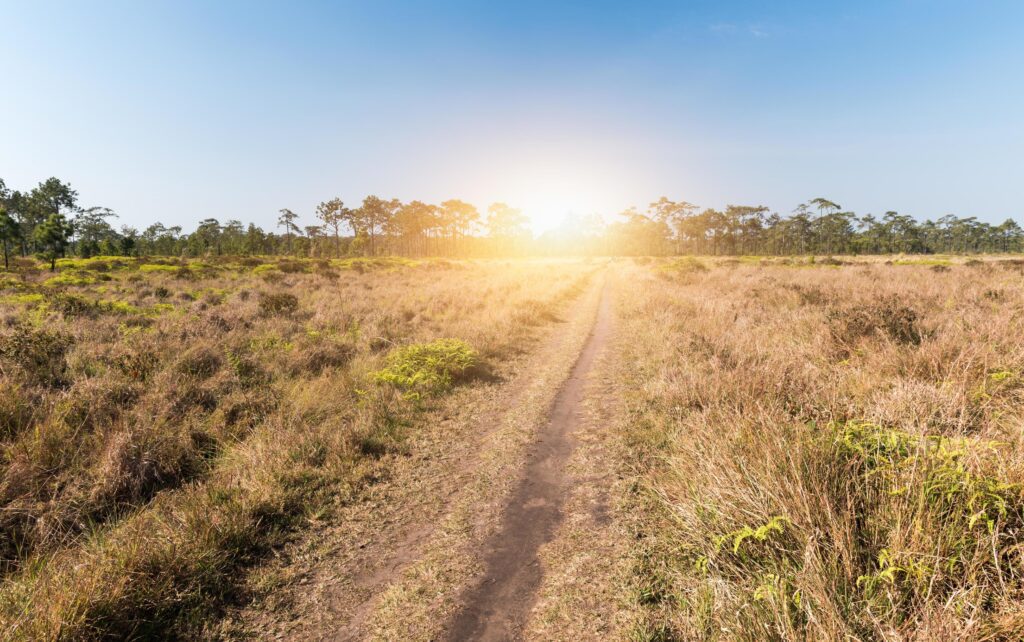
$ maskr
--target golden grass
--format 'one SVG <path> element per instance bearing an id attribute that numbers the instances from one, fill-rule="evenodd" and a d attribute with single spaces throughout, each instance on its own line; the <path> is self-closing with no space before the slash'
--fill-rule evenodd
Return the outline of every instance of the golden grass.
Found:
<path id="1" fill-rule="evenodd" d="M 0 284 L 0 420 L 3 583 L 0 587 L 0 636 L 14 640 L 196 634 L 223 604 L 239 600 L 244 570 L 309 522 L 356 496 L 375 479 L 374 461 L 400 446 L 421 419 L 425 402 L 412 403 L 398 390 L 373 380 L 389 353 L 402 346 L 455 337 L 471 347 L 485 366 L 527 348 L 536 327 L 550 321 L 563 301 L 580 293 L 594 267 L 578 262 L 288 261 L 265 259 L 226 259 L 216 262 L 97 260 L 63 262 L 58 277 L 29 268 Z"/>
<path id="2" fill-rule="evenodd" d="M 639 473 L 635 504 L 634 600 L 647 614 L 633 634 L 637 639 L 1019 639 L 1024 633 L 1024 610 L 1021 606 L 1024 452 L 1020 430 L 1024 414 L 1024 290 L 1019 264 L 1013 261 L 899 265 L 875 260 L 858 265 L 831 265 L 829 269 L 794 270 L 788 265 L 717 261 L 711 270 L 635 265 L 619 276 L 620 349 L 627 365 L 628 440 Z"/>

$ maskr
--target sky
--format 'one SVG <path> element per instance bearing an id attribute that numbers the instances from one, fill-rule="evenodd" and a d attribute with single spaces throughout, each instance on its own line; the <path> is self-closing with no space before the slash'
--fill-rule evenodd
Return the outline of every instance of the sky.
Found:
<path id="1" fill-rule="evenodd" d="M 1024 217 L 1024 5 L 1020 0 L 943 0 L 611 2 L 600 1 L 262 2 L 0 0 L 0 175 L 10 188 L 27 189 L 54 175 L 78 189 L 82 204 L 112 207 L 124 224 L 142 228 L 155 221 L 189 228 L 202 218 L 237 219 L 273 228 L 279 208 L 291 208 L 311 225 L 316 203 L 337 196 L 354 206 L 366 195 L 433 202 L 459 197 L 482 208 L 497 200 L 524 209 L 538 231 L 555 226 L 568 214 L 613 214 L 631 205 L 645 206 L 662 195 L 704 206 L 765 205 L 784 214 L 810 198 L 825 197 L 860 214 L 896 210 L 923 219 L 952 213 L 992 222 Z"/>

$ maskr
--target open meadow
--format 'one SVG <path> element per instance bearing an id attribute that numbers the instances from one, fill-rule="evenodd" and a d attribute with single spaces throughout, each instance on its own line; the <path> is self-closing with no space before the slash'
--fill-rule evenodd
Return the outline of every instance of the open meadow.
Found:
<path id="1" fill-rule="evenodd" d="M 289 2 L 0 1 L 0 642 L 130 641 L 273 642 L 1024 642 L 1024 92 L 1024 4 L 1021 0 L 522 2 L 300 0 Z"/>
<path id="2" fill-rule="evenodd" d="M 1024 262 L 1018 259 L 995 261 L 946 257 L 883 257 L 875 259 L 705 262 L 683 259 L 658 266 L 634 267 L 627 279 L 634 284 L 619 301 L 623 330 L 623 388 L 629 411 L 622 424 L 642 480 L 636 501 L 634 566 L 639 600 L 646 615 L 641 628 L 646 639 L 1011 640 L 1024 636 L 1024 609 L 1021 604 L 1024 456 Z"/>
<path id="3" fill-rule="evenodd" d="M 1022 578 L 1024 367 L 1024 263 L 1010 258 L 726 258 L 419 261 L 400 259 L 297 260 L 249 257 L 202 261 L 104 258 L 59 260 L 55 273 L 25 260 L 0 280 L 0 433 L 2 441 L 0 611 L 4 639 L 72 639 L 109 637 L 308 638 L 462 639 L 505 629 L 533 639 L 1016 639 L 1023 633 Z M 514 518 L 516 504 L 554 507 Z M 509 541 L 532 541 L 523 554 L 506 552 Z"/>
<path id="4" fill-rule="evenodd" d="M 101 258 L 61 261 L 54 275 L 27 262 L 16 272 L 0 275 L 0 433 L 2 452 L 0 532 L 2 638 L 47 639 L 185 631 L 238 589 L 237 574 L 303 524 L 358 496 L 364 486 L 386 473 L 389 454 L 401 452 L 406 433 L 432 417 L 435 400 L 457 384 L 494 377 L 492 368 L 527 348 L 535 327 L 551 323 L 555 310 L 588 282 L 595 268 L 578 262 L 509 265 L 390 260 L 193 262 Z"/>

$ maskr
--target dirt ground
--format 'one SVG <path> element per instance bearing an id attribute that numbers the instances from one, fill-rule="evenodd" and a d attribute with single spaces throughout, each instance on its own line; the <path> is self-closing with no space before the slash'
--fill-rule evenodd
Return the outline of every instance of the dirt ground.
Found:
<path id="1" fill-rule="evenodd" d="M 615 521 L 616 447 L 608 429 L 615 422 L 613 340 L 615 327 L 612 303 L 617 285 L 602 275 L 529 350 L 501 368 L 492 383 L 463 389 L 448 399 L 431 428 L 415 436 L 408 445 L 407 456 L 389 466 L 390 476 L 377 484 L 367 500 L 349 506 L 254 575 L 264 598 L 228 617 L 217 637 L 304 640 L 604 639 L 628 625 L 630 619 L 622 588 L 626 558 L 622 532 Z"/>

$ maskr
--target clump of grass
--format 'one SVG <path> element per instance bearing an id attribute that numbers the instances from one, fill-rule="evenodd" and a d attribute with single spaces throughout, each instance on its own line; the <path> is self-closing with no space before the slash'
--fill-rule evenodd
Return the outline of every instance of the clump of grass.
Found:
<path id="1" fill-rule="evenodd" d="M 138 270 L 143 273 L 164 273 L 175 274 L 179 271 L 180 266 L 176 264 L 152 263 L 138 265 Z"/>
<path id="2" fill-rule="evenodd" d="M 893 522 L 880 538 L 890 544 L 873 552 L 873 568 L 858 577 L 857 583 L 873 606 L 889 616 L 923 604 L 928 599 L 941 599 L 967 591 L 977 598 L 982 592 L 996 590 L 1013 580 L 1014 551 L 1022 544 L 1020 530 L 1024 523 L 1024 497 L 1020 486 L 978 471 L 976 462 L 993 459 L 999 445 L 970 439 L 938 436 L 918 436 L 866 422 L 849 421 L 834 426 L 839 455 L 863 483 L 865 496 L 883 498 L 868 509 L 880 518 L 886 514 L 905 516 L 907 526 Z"/>
<path id="3" fill-rule="evenodd" d="M 939 258 L 916 258 L 914 259 L 905 258 L 892 261 L 892 265 L 905 266 L 940 266 L 947 267 L 953 264 L 951 260 Z"/>
<path id="4" fill-rule="evenodd" d="M 890 295 L 881 297 L 868 303 L 835 307 L 829 310 L 827 316 L 830 330 L 835 341 L 842 346 L 848 348 L 854 347 L 859 340 L 868 337 L 882 335 L 900 344 L 919 345 L 923 335 L 917 311 L 902 302 L 899 298 Z"/>
<path id="5" fill-rule="evenodd" d="M 279 316 L 291 314 L 298 309 L 298 298 L 293 294 L 285 292 L 279 293 L 260 293 L 258 304 L 262 314 L 266 316 Z"/>
<path id="6" fill-rule="evenodd" d="M 72 286 L 84 286 L 97 282 L 97 277 L 87 273 L 70 271 L 68 272 L 63 272 L 55 276 L 48 278 L 44 283 L 45 286 L 53 287 Z"/>
<path id="7" fill-rule="evenodd" d="M 5 373 L 9 368 L 19 372 L 29 381 L 48 387 L 60 386 L 64 383 L 67 366 L 66 356 L 73 342 L 72 337 L 66 333 L 33 327 L 27 324 L 16 325 L 10 332 L 0 335 L 0 363 L 9 366 L 0 371 Z"/>
<path id="8" fill-rule="evenodd" d="M 463 340 L 447 338 L 432 341 L 428 343 L 407 345 L 392 350 L 385 359 L 385 367 L 373 373 L 373 377 L 376 382 L 394 386 L 404 391 L 407 397 L 418 398 L 423 395 L 436 396 L 449 390 L 454 383 L 464 376 L 478 364 L 478 353 Z"/>

